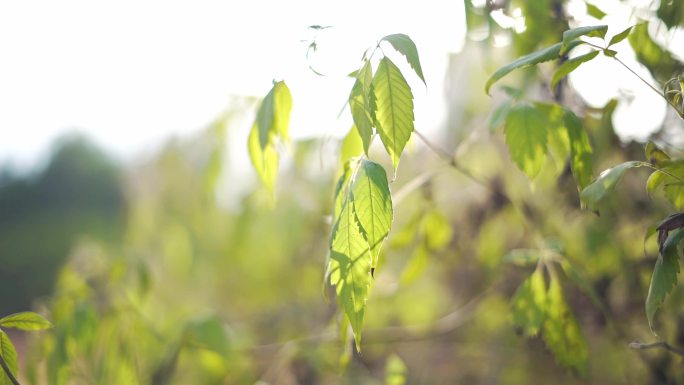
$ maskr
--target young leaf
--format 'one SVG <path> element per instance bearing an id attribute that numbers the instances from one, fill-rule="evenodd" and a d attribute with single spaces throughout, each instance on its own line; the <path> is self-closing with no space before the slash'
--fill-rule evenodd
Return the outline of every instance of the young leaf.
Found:
<path id="1" fill-rule="evenodd" d="M 592 52 L 582 55 L 573 58 L 566 61 L 557 69 L 553 75 L 551 82 L 551 89 L 555 88 L 558 82 L 563 78 L 579 67 L 580 65 L 593 59 L 598 55 L 599 51 L 592 51 Z"/>
<path id="2" fill-rule="evenodd" d="M 514 326 L 518 328 L 527 336 L 533 336 L 537 334 L 545 319 L 546 307 L 546 284 L 543 270 L 538 267 L 522 284 L 517 290 L 511 302 L 512 320 Z"/>
<path id="3" fill-rule="evenodd" d="M 259 145 L 263 150 L 268 145 L 272 136 L 272 128 L 274 116 L 274 88 L 272 88 L 264 98 L 260 104 L 254 125 L 258 132 Z"/>
<path id="4" fill-rule="evenodd" d="M 394 48 L 396 50 L 405 56 L 410 66 L 413 68 L 417 75 L 423 82 L 426 85 L 415 43 L 410 38 L 410 37 L 404 34 L 392 34 L 394 35 L 385 36 L 382 40 L 389 42 Z"/>
<path id="5" fill-rule="evenodd" d="M 258 126 L 256 123 L 252 128 L 248 141 L 248 148 L 251 161 L 261 180 L 270 192 L 274 192 L 279 160 L 278 154 L 272 144 L 269 143 L 265 148 L 262 148 L 260 143 Z"/>
<path id="6" fill-rule="evenodd" d="M 644 162 L 634 161 L 629 161 L 613 167 L 602 172 L 596 180 L 582 190 L 580 197 L 583 202 L 586 203 L 588 208 L 593 211 L 597 211 L 598 205 L 601 201 L 617 184 L 627 169 L 645 166 Z"/>
<path id="7" fill-rule="evenodd" d="M 348 101 L 354 123 L 362 140 L 364 152 L 368 155 L 368 151 L 373 133 L 372 109 L 370 103 L 372 75 L 372 70 L 370 62 L 366 61 L 364 65 L 357 75 Z"/>
<path id="8" fill-rule="evenodd" d="M 376 126 L 381 139 L 392 160 L 396 172 L 401 154 L 412 133 L 414 126 L 413 96 L 410 88 L 400 71 L 389 58 L 385 57 L 381 61 L 372 82 L 374 96 L 373 100 Z"/>
<path id="9" fill-rule="evenodd" d="M 551 273 L 549 289 L 547 296 L 547 315 L 543 325 L 543 338 L 547 347 L 552 351 L 558 363 L 564 367 L 574 371 L 581 376 L 586 375 L 588 359 L 588 350 L 586 341 L 575 318 L 565 300 L 561 283 L 555 275 Z"/>
<path id="10" fill-rule="evenodd" d="M 18 370 L 18 364 L 17 353 L 14 346 L 8 336 L 4 331 L 0 330 L 0 353 L 5 362 L 13 375 L 16 378 Z M 13 385 L 13 383 L 7 375 L 4 370 L 0 369 L 0 385 Z"/>
<path id="11" fill-rule="evenodd" d="M 385 171 L 381 165 L 367 160 L 362 159 L 352 185 L 353 209 L 361 231 L 370 248 L 372 261 L 371 266 L 376 268 L 380 249 L 390 230 L 393 216 L 392 201 Z"/>
<path id="12" fill-rule="evenodd" d="M 507 145 L 512 158 L 521 170 L 531 178 L 537 175 L 543 164 L 546 156 L 547 148 L 547 136 L 545 115 L 535 107 L 525 104 L 521 104 L 515 106 L 510 110 L 506 119 L 506 125 L 505 132 Z"/>
<path id="13" fill-rule="evenodd" d="M 569 49 L 571 42 L 582 36 L 594 37 L 598 37 L 603 38 L 608 29 L 607 25 L 599 25 L 597 26 L 587 26 L 575 28 L 567 30 L 563 33 L 562 46 L 560 50 L 560 54 L 566 53 Z"/>
<path id="14" fill-rule="evenodd" d="M 654 331 L 653 321 L 657 311 L 662 305 L 666 297 L 677 283 L 677 275 L 679 272 L 679 259 L 677 246 L 684 237 L 684 229 L 680 228 L 672 232 L 664 243 L 662 251 L 658 256 L 653 272 L 645 305 L 645 309 L 649 325 L 652 331 Z"/>
<path id="15" fill-rule="evenodd" d="M 485 91 L 488 95 L 492 85 L 515 69 L 527 67 L 551 60 L 558 59 L 561 47 L 561 43 L 557 43 L 549 47 L 523 56 L 508 64 L 500 68 L 494 72 L 487 81 L 485 87 Z"/>
<path id="16" fill-rule="evenodd" d="M 627 38 L 631 31 L 633 27 L 631 26 L 616 35 L 613 36 L 610 41 L 608 45 L 608 47 L 609 47 L 620 42 L 626 38 Z"/>
<path id="17" fill-rule="evenodd" d="M 566 110 L 564 116 L 564 121 L 570 142 L 571 162 L 571 170 L 580 192 L 591 182 L 593 165 L 592 156 L 592 148 L 587 134 L 582 127 L 582 122 L 573 112 Z"/>
<path id="18" fill-rule="evenodd" d="M 0 319 L 0 327 L 9 328 L 14 328 L 27 331 L 36 330 L 42 330 L 54 327 L 49 321 L 38 314 L 33 312 L 21 312 L 6 316 Z"/>

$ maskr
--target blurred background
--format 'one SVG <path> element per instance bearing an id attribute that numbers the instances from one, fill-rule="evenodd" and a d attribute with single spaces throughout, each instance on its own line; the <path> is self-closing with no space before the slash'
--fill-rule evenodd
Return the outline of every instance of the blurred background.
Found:
<path id="1" fill-rule="evenodd" d="M 643 20 L 630 39 L 613 46 L 621 59 L 646 81 L 659 88 L 684 67 L 684 4 L 678 1 L 476 1 L 274 2 L 122 2 L 106 5 L 82 1 L 9 3 L 0 5 L 0 133 L 0 315 L 33 309 L 50 318 L 56 328 L 33 336 L 11 333 L 19 352 L 22 384 L 225 384 L 680 383 L 681 359 L 664 351 L 629 351 L 628 342 L 654 340 L 642 310 L 658 246 L 643 239 L 646 229 L 676 209 L 660 196 L 648 197 L 644 186 L 646 170 L 628 174 L 599 217 L 582 210 L 566 159 L 550 160 L 532 182 L 512 164 L 494 111 L 509 100 L 505 92 L 484 93 L 484 82 L 495 69 L 519 56 L 560 41 L 563 30 L 582 25 L 609 24 L 609 37 Z M 361 355 L 338 338 L 339 317 L 332 289 L 323 284 L 333 187 L 340 164 L 340 143 L 352 124 L 346 101 L 354 80 L 346 75 L 356 69 L 365 50 L 390 33 L 407 33 L 416 43 L 428 86 L 407 75 L 416 101 L 416 128 L 444 151 L 455 154 L 467 172 L 490 184 L 487 188 L 449 166 L 420 142 L 410 143 L 392 185 L 395 219 L 368 304 Z M 638 78 L 601 54 L 551 91 L 547 85 L 557 62 L 517 73 L 501 82 L 519 88 L 529 100 L 559 101 L 580 115 L 594 147 L 594 173 L 629 159 L 643 160 L 644 141 L 654 139 L 675 156 L 682 154 L 682 120 Z M 562 251 L 582 274 L 589 291 L 565 278 L 565 293 L 589 347 L 588 370 L 584 378 L 559 366 L 540 338 L 526 338 L 511 326 L 509 300 L 532 270 L 504 262 L 508 250 L 549 246 Z M 274 81 L 284 79 L 293 93 L 292 142 L 283 148 L 274 204 L 251 168 L 245 143 L 259 102 Z M 684 300 L 677 288 L 658 316 L 662 338 L 684 347 L 684 317 L 677 310 Z M 387 52 L 406 74 L 411 72 L 403 57 Z M 378 142 L 370 154 L 387 164 Z"/>

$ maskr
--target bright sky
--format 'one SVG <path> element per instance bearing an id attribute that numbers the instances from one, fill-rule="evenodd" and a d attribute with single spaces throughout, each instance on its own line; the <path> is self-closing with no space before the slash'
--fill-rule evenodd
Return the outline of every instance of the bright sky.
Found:
<path id="1" fill-rule="evenodd" d="M 172 134 L 186 134 L 205 127 L 225 109 L 234 95 L 265 96 L 273 79 L 285 79 L 293 92 L 292 135 L 297 138 L 318 134 L 339 135 L 350 128 L 350 117 L 337 118 L 352 83 L 345 75 L 358 66 L 361 53 L 383 35 L 400 32 L 410 35 L 417 44 L 429 87 L 425 89 L 417 79 L 408 78 L 416 99 L 416 124 L 428 130 L 441 124 L 445 115 L 444 78 L 449 53 L 461 50 L 465 23 L 462 1 L 347 0 L 341 1 L 300 0 L 286 1 L 122 1 L 105 3 L 82 0 L 59 1 L 7 1 L 0 4 L 0 163 L 10 161 L 19 168 L 34 165 L 53 139 L 68 130 L 79 129 L 123 159 L 149 150 Z M 591 104 L 600 105 L 617 93 L 630 95 L 632 105 L 622 104 L 614 122 L 626 137 L 640 137 L 661 122 L 666 105 L 624 70 L 598 58 L 575 73 L 571 79 Z M 314 35 L 307 27 L 314 24 L 336 26 L 319 34 L 319 52 L 311 59 L 315 69 L 330 76 L 320 77 L 309 71 L 305 56 L 308 42 Z M 618 33 L 633 20 L 618 0 L 599 2 L 618 14 L 610 22 L 609 35 Z M 617 48 L 628 53 L 624 59 L 649 80 L 648 73 L 629 57 L 630 48 L 625 44 Z M 648 118 L 633 116 L 644 109 L 650 113 Z"/>

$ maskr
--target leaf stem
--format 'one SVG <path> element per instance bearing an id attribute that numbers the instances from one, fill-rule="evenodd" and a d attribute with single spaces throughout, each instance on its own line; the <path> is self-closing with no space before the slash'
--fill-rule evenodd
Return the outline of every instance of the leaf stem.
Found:
<path id="1" fill-rule="evenodd" d="M 629 348 L 639 350 L 645 350 L 657 348 L 661 348 L 678 355 L 684 358 L 684 349 L 672 346 L 666 342 L 662 341 L 651 343 L 642 343 L 638 341 L 634 341 L 629 344 Z"/>
<path id="2" fill-rule="evenodd" d="M 20 385 L 19 381 L 16 378 L 11 371 L 11 370 L 6 362 L 2 356 L 2 354 L 0 354 L 0 365 L 7 376 L 13 385 Z"/>

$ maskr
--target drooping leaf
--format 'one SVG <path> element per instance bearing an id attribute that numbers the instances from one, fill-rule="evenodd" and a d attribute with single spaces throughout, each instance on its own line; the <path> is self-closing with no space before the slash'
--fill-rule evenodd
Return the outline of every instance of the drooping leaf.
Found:
<path id="1" fill-rule="evenodd" d="M 565 300 L 561 283 L 555 274 L 551 274 L 549 287 L 547 297 L 547 311 L 546 318 L 543 324 L 543 338 L 547 347 L 552 351 L 558 363 L 565 368 L 573 371 L 582 376 L 586 375 L 588 360 L 588 349 L 586 341 L 581 331 L 580 327 Z"/>
<path id="2" fill-rule="evenodd" d="M 46 319 L 37 313 L 31 312 L 21 312 L 6 316 L 0 319 L 0 327 L 9 328 L 14 328 L 27 331 L 48 329 L 54 326 Z"/>
<path id="3" fill-rule="evenodd" d="M 677 283 L 677 275 L 679 272 L 679 254 L 677 248 L 678 244 L 684 239 L 684 229 L 680 228 L 671 232 L 664 244 L 662 250 L 659 254 L 654 268 L 645 305 L 645 309 L 649 325 L 652 331 L 654 331 L 653 321 L 657 311 L 662 305 L 668 295 Z"/>
<path id="4" fill-rule="evenodd" d="M 485 91 L 488 95 L 492 85 L 512 71 L 519 68 L 524 68 L 544 62 L 556 59 L 559 57 L 562 43 L 558 43 L 549 47 L 523 56 L 508 64 L 500 68 L 493 73 L 487 81 L 485 87 Z M 571 43 L 566 50 L 568 51 L 578 43 Z"/>
<path id="5" fill-rule="evenodd" d="M 559 174 L 563 172 L 570 154 L 570 141 L 564 120 L 565 109 L 558 104 L 554 103 L 547 103 L 535 102 L 534 107 L 544 114 L 547 137 L 547 142 L 548 153 L 555 160 L 557 173 Z"/>
<path id="6" fill-rule="evenodd" d="M 547 144 L 547 139 L 546 120 L 544 114 L 534 107 L 526 104 L 520 104 L 512 107 L 506 119 L 506 126 L 505 130 L 506 138 L 506 143 L 512 158 L 519 168 L 531 178 L 537 175 L 543 164 L 546 156 Z"/>
<path id="7" fill-rule="evenodd" d="M 290 90 L 284 81 L 279 81 L 274 84 L 273 91 L 273 100 L 274 110 L 272 131 L 280 136 L 283 140 L 287 140 L 289 137 L 289 124 L 292 105 L 292 98 Z"/>
<path id="8" fill-rule="evenodd" d="M 258 132 L 259 145 L 263 150 L 267 147 L 273 135 L 272 125 L 273 126 L 275 105 L 274 98 L 274 88 L 272 88 L 261 102 L 258 109 L 254 126 Z"/>
<path id="9" fill-rule="evenodd" d="M 505 254 L 502 260 L 521 266 L 526 266 L 536 264 L 540 258 L 541 252 L 540 250 L 532 249 L 514 249 Z"/>
<path id="10" fill-rule="evenodd" d="M 10 371 L 14 376 L 16 378 L 18 370 L 18 362 L 17 353 L 14 346 L 8 336 L 4 331 L 0 330 L 0 352 Z M 0 385 L 13 385 L 13 383 L 7 375 L 4 370 L 0 369 Z"/>
<path id="11" fill-rule="evenodd" d="M 371 103 L 371 93 L 372 71 L 370 62 L 366 61 L 364 65 L 358 73 L 349 98 L 349 104 L 353 120 L 363 143 L 363 149 L 367 155 L 373 133 L 373 121 Z"/>
<path id="12" fill-rule="evenodd" d="M 414 42 L 410 38 L 410 37 L 404 34 L 392 34 L 394 35 L 385 36 L 382 40 L 389 42 L 394 48 L 396 50 L 405 56 L 410 66 L 413 68 L 417 75 L 423 82 L 426 85 L 416 46 Z"/>
<path id="13" fill-rule="evenodd" d="M 608 47 L 609 47 L 622 41 L 628 37 L 631 32 L 633 27 L 631 26 L 621 32 L 613 36 L 609 42 Z"/>
<path id="14" fill-rule="evenodd" d="M 587 26 L 579 27 L 567 30 L 563 33 L 562 46 L 560 50 L 560 54 L 563 54 L 567 52 L 570 46 L 570 43 L 582 36 L 605 38 L 604 37 L 608 27 L 607 25 L 599 25 L 597 26 Z"/>
<path id="15" fill-rule="evenodd" d="M 353 209 L 361 231 L 370 248 L 372 260 L 372 267 L 377 267 L 377 262 L 381 247 L 390 231 L 393 215 L 392 201 L 385 171 L 381 165 L 365 159 L 360 161 L 352 187 Z"/>
<path id="16" fill-rule="evenodd" d="M 389 58 L 383 57 L 372 80 L 372 85 L 374 97 L 372 100 L 376 127 L 383 143 L 392 160 L 396 172 L 401 154 L 414 128 L 414 113 L 413 96 L 410 88 L 400 71 Z"/>
<path id="17" fill-rule="evenodd" d="M 344 164 L 351 159 L 359 156 L 363 153 L 364 149 L 362 141 L 356 126 L 352 126 L 350 130 L 343 140 L 341 146 L 340 156 L 341 164 Z"/>
<path id="18" fill-rule="evenodd" d="M 527 336 L 532 336 L 537 334 L 545 319 L 547 295 L 546 290 L 546 284 L 543 270 L 538 267 L 521 285 L 517 290 L 511 302 L 512 321 L 514 326 Z"/>
<path id="19" fill-rule="evenodd" d="M 581 191 L 580 197 L 590 210 L 597 211 L 599 204 L 606 195 L 613 190 L 622 177 L 626 170 L 632 168 L 641 167 L 645 165 L 643 162 L 635 161 L 629 161 L 603 171 L 597 179 Z"/>
<path id="20" fill-rule="evenodd" d="M 488 126 L 489 130 L 493 131 L 497 129 L 504 124 L 505 120 L 510 109 L 513 103 L 510 99 L 506 99 L 493 110 L 490 116 Z"/>
<path id="21" fill-rule="evenodd" d="M 252 128 L 248 141 L 248 148 L 251 161 L 261 180 L 270 192 L 273 193 L 275 188 L 275 182 L 278 170 L 279 156 L 275 149 L 270 143 L 264 148 L 260 146 L 258 125 L 255 124 Z"/>
<path id="22" fill-rule="evenodd" d="M 599 53 L 599 51 L 592 51 L 592 52 L 582 55 L 573 58 L 566 61 L 557 69 L 553 75 L 551 82 L 551 89 L 555 88 L 558 82 L 563 78 L 579 67 L 580 65 L 589 61 L 595 58 Z"/>
<path id="23" fill-rule="evenodd" d="M 586 3 L 587 11 L 587 13 L 591 16 L 600 20 L 601 19 L 606 16 L 606 13 L 604 12 L 599 8 L 595 5 L 590 3 Z"/>
<path id="24" fill-rule="evenodd" d="M 593 172 L 592 149 L 587 132 L 583 129 L 581 120 L 571 111 L 566 110 L 564 116 L 564 120 L 570 142 L 571 162 L 571 170 L 580 192 L 591 182 L 591 177 Z"/>
<path id="25" fill-rule="evenodd" d="M 385 370 L 385 385 L 404 385 L 406 382 L 406 376 L 407 370 L 406 366 L 403 361 L 399 356 L 395 354 L 391 354 L 388 358 L 386 363 Z"/>

